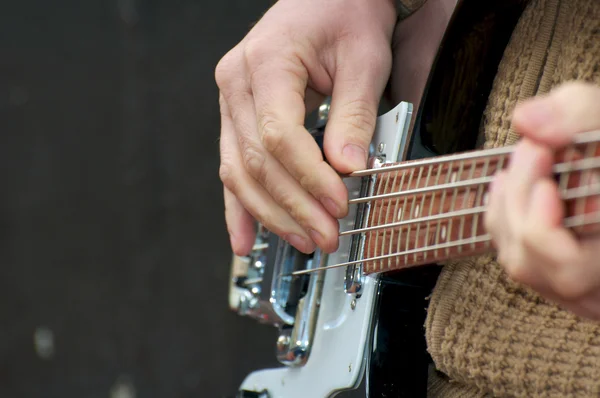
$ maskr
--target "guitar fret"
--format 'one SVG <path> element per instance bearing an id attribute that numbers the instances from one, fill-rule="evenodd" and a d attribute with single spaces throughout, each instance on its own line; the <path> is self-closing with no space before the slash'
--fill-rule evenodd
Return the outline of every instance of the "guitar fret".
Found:
<path id="1" fill-rule="evenodd" d="M 391 229 L 390 232 L 389 246 L 388 247 L 389 253 L 390 251 L 391 253 L 394 234 L 394 229 Z M 396 186 L 397 179 L 400 172 L 401 171 L 396 171 L 391 188 L 393 190 Z M 386 214 L 386 220 L 390 220 L 389 215 L 391 207 L 391 199 L 388 204 L 388 210 Z M 396 200 L 392 213 L 395 216 L 397 209 L 398 200 Z M 389 258 L 387 262 L 388 264 L 387 266 L 389 270 L 392 266 L 392 258 Z M 404 173 L 402 173 L 402 180 L 403 182 Z M 383 262 L 382 260 L 382 264 L 381 268 L 383 268 Z M 402 181 L 401 184 L 402 186 Z"/>
<path id="2" fill-rule="evenodd" d="M 406 208 L 408 200 L 408 199 L 407 195 L 404 199 L 404 201 L 402 211 L 402 220 L 403 222 L 406 212 Z M 415 169 L 411 169 L 411 170 L 407 185 L 407 188 L 410 189 L 412 180 L 413 180 Z M 405 232 L 407 237 L 406 240 L 406 246 L 405 250 L 409 249 L 408 248 L 409 241 L 408 240 L 410 236 L 410 225 L 409 227 Z M 399 238 L 398 243 L 398 253 L 400 250 L 401 240 Z M 407 258 L 405 255 L 404 259 L 406 265 L 407 259 Z"/>
<path id="3" fill-rule="evenodd" d="M 569 181 L 571 173 L 570 169 L 561 174 L 559 178 L 559 191 L 562 195 L 568 189 Z M 574 153 L 574 148 L 571 147 L 566 151 L 565 156 L 565 161 L 569 164 L 573 159 Z"/>
<path id="4" fill-rule="evenodd" d="M 490 240 L 484 229 L 484 214 L 489 198 L 488 185 L 496 172 L 504 169 L 509 160 L 510 152 L 491 152 L 490 156 L 447 158 L 440 162 L 428 162 L 410 167 L 410 162 L 382 174 L 372 195 L 372 210 L 368 223 L 368 238 L 365 267 L 368 272 L 391 270 L 422 264 L 432 263 L 484 252 L 491 248 Z M 600 224 L 600 213 L 590 200 L 591 195 L 600 195 L 600 180 L 597 175 L 600 164 L 600 146 L 595 142 L 585 142 L 576 148 L 560 152 L 553 167 L 558 176 L 557 182 L 566 206 L 565 223 L 569 229 L 581 228 L 587 231 L 582 225 Z M 591 221 L 593 212 L 596 221 Z"/>
<path id="5" fill-rule="evenodd" d="M 426 231 L 423 245 L 427 245 L 429 241 L 430 231 L 430 223 L 427 223 Z M 426 186 L 429 186 L 429 181 L 433 171 L 433 165 L 430 165 L 428 169 L 428 173 L 426 181 Z M 424 208 L 425 206 L 425 201 L 426 195 L 423 195 L 422 199 L 422 203 L 421 207 Z M 429 210 L 426 214 L 431 217 L 432 206 L 430 204 L 429 209 Z M 435 193 L 431 194 L 431 199 L 430 203 L 433 204 L 434 200 Z M 427 257 L 428 252 L 425 252 L 424 254 L 425 260 Z M 420 230 L 417 230 L 417 237 L 419 233 L 418 231 Z M 438 175 L 439 177 L 439 172 Z"/>
<path id="6" fill-rule="evenodd" d="M 385 193 L 385 188 L 384 179 L 382 178 L 379 183 L 378 185 L 376 194 L 378 196 L 382 194 L 382 189 Z M 375 239 L 374 246 L 375 244 L 376 255 L 378 255 L 377 251 L 381 250 L 380 249 L 380 245 L 378 243 L 379 237 L 379 233 L 375 231 Z M 379 218 L 377 224 L 381 224 L 382 211 L 380 209 L 379 214 Z M 380 266 L 380 270 L 383 270 L 383 261 L 380 261 L 379 264 Z M 381 206 L 383 206 L 384 201 L 379 201 L 381 202 Z M 385 235 L 385 230 L 384 232 L 384 237 Z"/>
<path id="7" fill-rule="evenodd" d="M 434 262 L 458 256 L 475 254 L 491 246 L 490 241 L 471 239 L 485 232 L 483 226 L 484 212 L 488 199 L 488 184 L 493 175 L 508 163 L 509 154 L 500 154 L 495 156 L 445 161 L 438 164 L 430 163 L 413 167 L 397 168 L 381 175 L 373 193 L 372 210 L 368 224 L 374 228 L 367 231 L 366 258 L 377 258 L 364 264 L 369 272 L 393 270 L 424 262 Z M 574 210 L 587 222 L 588 201 L 586 197 L 594 193 L 597 185 L 594 178 L 590 186 L 590 177 L 596 177 L 596 162 L 598 157 L 589 160 L 583 159 L 593 157 L 600 145 L 592 144 L 579 148 L 579 152 L 565 152 L 558 168 L 559 184 L 567 189 L 568 215 Z M 408 192 L 400 196 L 388 196 L 397 192 Z M 437 186 L 444 186 L 437 190 L 428 189 Z M 478 181 L 470 185 L 464 182 Z"/>
<path id="8" fill-rule="evenodd" d="M 484 192 L 488 191 L 482 185 L 480 185 L 477 190 L 477 194 L 474 205 L 476 207 L 480 206 L 484 206 L 483 200 Z M 471 233 L 471 238 L 477 235 L 479 223 L 479 215 L 478 213 L 474 215 L 472 224 Z M 488 175 L 488 171 L 490 164 L 490 159 L 486 158 L 483 169 L 482 175 L 486 176 Z M 471 243 L 471 250 L 475 250 L 475 243 Z"/>
<path id="9" fill-rule="evenodd" d="M 465 225 L 466 221 L 465 216 L 461 216 L 460 219 L 459 236 L 458 240 L 463 240 Z M 466 190 L 463 200 L 462 208 L 466 208 L 471 194 L 471 187 L 469 186 Z M 476 163 L 471 161 L 471 165 L 468 179 L 473 179 L 475 172 L 475 167 Z M 462 252 L 463 246 L 458 247 L 459 252 Z"/>
<path id="10" fill-rule="evenodd" d="M 586 215 L 586 207 L 588 203 L 588 198 L 592 185 L 593 169 L 585 169 L 581 174 L 579 179 L 580 185 L 583 184 L 583 193 L 584 197 L 580 197 L 576 200 L 575 215 L 582 215 L 585 223 Z M 589 159 L 595 156 L 596 148 L 596 143 L 591 143 L 586 146 L 585 159 Z M 584 228 L 582 227 L 575 229 L 579 232 Z"/>
<path id="11" fill-rule="evenodd" d="M 452 191 L 452 197 L 451 201 L 450 210 L 451 212 L 455 210 L 457 197 L 458 195 L 458 190 L 455 186 L 455 188 L 450 188 Z M 449 227 L 448 228 L 450 236 L 452 236 L 452 233 L 453 219 L 451 218 L 448 223 Z M 464 165 L 464 161 L 460 161 L 458 175 L 462 175 Z M 445 252 L 447 257 L 449 257 L 450 253 L 450 248 L 446 246 Z M 455 173 L 452 173 L 452 182 L 456 182 L 457 178 Z"/>
<path id="12" fill-rule="evenodd" d="M 422 209 L 417 203 L 417 195 L 415 195 L 411 206 L 410 219 L 418 218 L 420 216 L 419 213 Z M 420 189 L 420 183 L 423 172 L 423 167 L 419 167 L 419 171 L 418 176 L 415 187 Z M 419 234 L 418 236 L 419 228 L 419 224 L 417 224 L 415 233 L 414 248 L 415 250 L 418 246 Z M 410 240 L 410 233 L 407 234 L 407 242 L 411 241 Z M 416 254 L 415 252 L 413 261 L 416 261 Z M 407 255 L 404 261 L 408 261 Z M 409 226 L 409 231 L 411 230 L 411 226 Z"/>
<path id="13" fill-rule="evenodd" d="M 444 227 L 440 219 L 437 224 L 436 237 L 436 248 L 439 244 L 440 234 L 442 240 L 445 241 L 449 235 L 447 230 L 445 225 Z M 447 190 L 443 190 L 441 194 L 439 213 L 443 213 L 443 208 L 446 197 Z M 453 162 L 450 162 L 448 166 L 445 183 L 447 184 L 450 182 L 453 166 Z M 438 253 L 437 248 L 434 253 L 434 257 L 438 257 Z"/>

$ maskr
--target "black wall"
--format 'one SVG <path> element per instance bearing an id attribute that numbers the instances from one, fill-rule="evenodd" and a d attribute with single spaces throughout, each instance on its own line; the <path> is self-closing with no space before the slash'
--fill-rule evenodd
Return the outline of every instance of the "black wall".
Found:
<path id="1" fill-rule="evenodd" d="M 213 73 L 217 60 L 240 39 L 269 4 L 268 0 L 195 1 L 191 0 L 1 0 L 0 5 L 0 397 L 124 397 L 116 392 L 134 388 L 136 397 L 223 397 L 232 393 L 249 370 L 273 363 L 275 332 L 227 311 L 227 289 L 230 255 L 223 214 L 222 190 L 218 176 L 218 96 Z M 50 331 L 54 339 L 52 352 L 36 346 Z"/>

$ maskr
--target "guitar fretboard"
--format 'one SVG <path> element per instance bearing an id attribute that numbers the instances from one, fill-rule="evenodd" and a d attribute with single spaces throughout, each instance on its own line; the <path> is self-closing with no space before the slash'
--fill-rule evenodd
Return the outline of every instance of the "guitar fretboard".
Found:
<path id="1" fill-rule="evenodd" d="M 365 198 L 361 201 L 371 201 L 372 205 L 367 226 L 363 266 L 366 273 L 385 272 L 407 267 L 444 261 L 449 259 L 474 255 L 493 250 L 483 224 L 488 195 L 488 187 L 496 172 L 508 166 L 509 151 L 485 150 L 473 152 L 476 156 L 451 156 L 432 161 L 405 162 L 395 165 L 386 165 L 391 171 L 379 172 L 372 199 Z M 600 179 L 597 171 L 600 166 L 600 146 L 596 140 L 584 141 L 556 154 L 555 165 L 558 186 L 565 203 L 565 224 L 577 233 L 593 232 L 597 230 L 600 220 L 598 203 L 594 197 L 600 193 Z"/>

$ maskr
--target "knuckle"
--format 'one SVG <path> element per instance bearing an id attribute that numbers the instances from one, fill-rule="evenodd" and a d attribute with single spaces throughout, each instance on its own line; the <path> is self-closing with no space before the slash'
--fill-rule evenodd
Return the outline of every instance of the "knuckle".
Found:
<path id="1" fill-rule="evenodd" d="M 545 233 L 537 223 L 529 222 L 523 225 L 520 232 L 517 237 L 522 246 L 523 250 L 534 255 L 538 254 L 543 249 L 544 241 L 544 237 Z"/>
<path id="2" fill-rule="evenodd" d="M 252 145 L 245 145 L 242 150 L 242 156 L 245 168 L 251 176 L 263 185 L 265 185 L 267 178 L 266 160 L 264 155 L 257 149 Z"/>
<path id="3" fill-rule="evenodd" d="M 221 59 L 217 64 L 215 68 L 215 79 L 217 86 L 221 89 L 226 86 L 230 79 L 233 73 L 234 66 L 236 63 L 235 61 L 236 55 L 231 51 L 221 58 Z"/>
<path id="4" fill-rule="evenodd" d="M 271 212 L 267 209 L 261 208 L 254 212 L 253 216 L 257 222 L 261 224 L 269 230 L 276 234 L 280 235 L 282 231 L 275 222 L 274 223 L 275 218 Z"/>
<path id="5" fill-rule="evenodd" d="M 219 177 L 225 187 L 229 188 L 233 192 L 235 189 L 235 178 L 233 172 L 234 168 L 230 162 L 226 159 L 222 159 L 219 169 Z"/>
<path id="6" fill-rule="evenodd" d="M 301 211 L 296 199 L 296 196 L 291 194 L 282 192 L 279 196 L 278 201 L 284 210 L 295 220 L 304 226 L 306 221 L 304 215 Z"/>
<path id="7" fill-rule="evenodd" d="M 368 145 L 371 135 L 375 128 L 376 118 L 376 114 L 371 105 L 368 101 L 357 99 L 347 104 L 345 108 L 346 110 L 345 114 L 341 115 L 341 119 L 346 121 L 347 125 L 358 132 L 368 134 L 357 134 L 350 138 L 358 141 L 356 142 L 363 145 Z"/>
<path id="8" fill-rule="evenodd" d="M 598 86 L 591 83 L 577 80 L 572 80 L 564 83 L 560 86 L 555 89 L 553 93 L 561 98 L 565 98 L 570 99 L 572 96 L 577 95 L 586 94 L 592 96 L 597 94 Z"/>
<path id="9" fill-rule="evenodd" d="M 268 57 L 270 49 L 272 48 L 272 44 L 262 39 L 253 39 L 248 41 L 245 45 L 243 50 L 244 58 L 248 66 L 252 69 L 260 64 Z"/>
<path id="10" fill-rule="evenodd" d="M 263 145 L 270 153 L 277 154 L 281 152 L 284 140 L 283 139 L 284 133 L 280 123 L 277 122 L 274 118 L 269 115 L 262 115 L 259 126 L 260 130 L 261 141 Z"/>
<path id="11" fill-rule="evenodd" d="M 301 186 L 301 187 L 307 191 L 312 192 L 316 190 L 318 186 L 319 181 L 318 177 L 311 173 L 305 173 L 305 172 L 299 177 L 298 181 Z"/>

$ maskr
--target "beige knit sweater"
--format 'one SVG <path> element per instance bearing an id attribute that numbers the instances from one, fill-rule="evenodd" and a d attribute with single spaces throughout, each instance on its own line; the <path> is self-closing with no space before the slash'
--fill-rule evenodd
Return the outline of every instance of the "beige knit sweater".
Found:
<path id="1" fill-rule="evenodd" d="M 509 280 L 494 258 L 489 255 L 450 263 L 445 265 L 432 295 L 426 322 L 426 336 L 429 350 L 438 370 L 431 373 L 429 397 L 600 397 L 600 324 L 583 320 L 543 299 L 534 292 Z M 539 94 L 546 93 L 554 87 L 569 80 L 585 80 L 600 84 L 600 0 L 531 0 L 514 32 L 499 69 L 482 125 L 486 148 L 514 143 L 519 137 L 511 128 L 511 113 L 518 101 Z"/>

